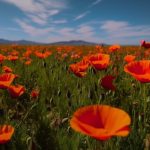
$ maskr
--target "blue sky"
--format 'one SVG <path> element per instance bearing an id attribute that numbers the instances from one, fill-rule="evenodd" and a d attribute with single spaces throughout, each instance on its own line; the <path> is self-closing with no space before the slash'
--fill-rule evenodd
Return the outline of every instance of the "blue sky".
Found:
<path id="1" fill-rule="evenodd" d="M 110 44 L 137 44 L 138 46 L 140 40 L 145 39 L 146 41 L 150 41 L 150 0 L 0 0 L 0 38 L 3 38 L 11 40 L 18 40 L 23 39 L 41 42 L 49 43 L 59 41 L 78 40 L 82 40 L 101 43 L 102 42 Z"/>

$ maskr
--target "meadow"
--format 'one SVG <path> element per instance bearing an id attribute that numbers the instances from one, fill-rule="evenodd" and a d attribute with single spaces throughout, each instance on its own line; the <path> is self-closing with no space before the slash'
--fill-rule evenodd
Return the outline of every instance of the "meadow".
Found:
<path id="1" fill-rule="evenodd" d="M 121 46 L 117 45 L 109 46 L 56 46 L 46 45 L 30 46 L 8 45 L 0 45 L 0 66 L 1 64 L 0 82 L 0 150 L 146 150 L 150 149 L 150 83 L 150 50 L 139 46 Z M 100 129 L 105 127 L 106 122 L 106 131 Z M 108 125 L 109 129 L 107 130 Z"/>

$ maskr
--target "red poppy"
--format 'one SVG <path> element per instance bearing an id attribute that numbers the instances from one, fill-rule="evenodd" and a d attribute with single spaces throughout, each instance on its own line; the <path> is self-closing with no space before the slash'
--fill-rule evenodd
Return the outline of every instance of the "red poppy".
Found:
<path id="1" fill-rule="evenodd" d="M 14 132 L 14 127 L 13 127 L 10 125 L 4 125 L 2 126 L 1 124 L 0 129 L 0 144 L 4 144 L 8 142 L 8 140 L 9 142 Z"/>
<path id="2" fill-rule="evenodd" d="M 88 57 L 87 57 L 89 61 L 89 62 L 94 68 L 98 70 L 102 70 L 107 68 L 110 62 L 110 56 L 106 54 L 98 53 L 100 54 L 91 55 Z"/>
<path id="3" fill-rule="evenodd" d="M 144 40 L 141 41 L 141 46 L 145 48 L 150 48 L 150 42 L 147 42 Z"/>
<path id="4" fill-rule="evenodd" d="M 37 98 L 39 95 L 39 90 L 37 89 L 35 89 L 31 91 L 31 98 Z"/>
<path id="5" fill-rule="evenodd" d="M 132 55 L 126 55 L 124 58 L 124 59 L 127 63 L 131 62 L 135 60 L 136 56 Z"/>
<path id="6" fill-rule="evenodd" d="M 105 89 L 112 90 L 112 91 L 116 89 L 116 88 L 113 84 L 113 79 L 114 81 L 115 77 L 111 75 L 108 75 L 106 76 L 101 79 L 101 87 L 102 85 Z"/>
<path id="7" fill-rule="evenodd" d="M 124 71 L 128 73 L 134 77 L 134 78 L 138 80 L 142 83 L 145 83 L 150 82 L 150 60 L 141 60 L 139 61 L 134 61 L 130 63 L 128 63 L 128 64 L 124 66 Z"/>
<path id="8" fill-rule="evenodd" d="M 3 66 L 2 69 L 5 73 L 11 73 L 12 71 L 12 69 L 11 68 L 7 66 Z"/>
<path id="9" fill-rule="evenodd" d="M 20 85 L 13 85 L 9 86 L 8 90 L 12 98 L 16 98 L 22 95 L 25 91 L 25 90 L 24 86 Z"/>
<path id="10" fill-rule="evenodd" d="M 120 109 L 105 105 L 90 105 L 92 106 L 87 106 L 80 108 L 74 113 L 72 118 L 71 119 L 70 124 L 73 129 L 86 135 L 90 136 L 99 140 L 106 140 L 112 137 L 113 136 L 127 136 L 129 133 L 129 127 L 131 120 L 128 114 L 124 111 Z"/>
<path id="11" fill-rule="evenodd" d="M 16 77 L 17 76 L 11 73 L 4 73 L 0 75 L 0 87 L 1 89 L 5 89 L 8 88 Z"/>

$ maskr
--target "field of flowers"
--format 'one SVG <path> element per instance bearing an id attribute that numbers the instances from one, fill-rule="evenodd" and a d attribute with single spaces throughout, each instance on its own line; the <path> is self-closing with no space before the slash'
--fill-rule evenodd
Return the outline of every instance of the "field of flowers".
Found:
<path id="1" fill-rule="evenodd" d="M 0 45 L 0 52 L 0 112 L 0 150 L 149 150 L 150 148 L 150 69 L 150 49 L 139 46 L 121 46 L 117 45 L 107 46 L 47 46 L 42 45 L 34 46 Z"/>

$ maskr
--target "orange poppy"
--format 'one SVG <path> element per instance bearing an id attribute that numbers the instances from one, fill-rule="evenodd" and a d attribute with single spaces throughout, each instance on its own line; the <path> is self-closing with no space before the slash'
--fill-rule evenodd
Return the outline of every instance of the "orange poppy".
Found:
<path id="1" fill-rule="evenodd" d="M 106 69 L 110 63 L 110 56 L 106 54 L 105 54 L 100 53 L 95 55 L 90 55 L 88 58 L 89 62 L 95 69 L 99 70 Z"/>
<path id="2" fill-rule="evenodd" d="M 65 58 L 69 55 L 67 53 L 63 53 L 61 56 L 63 58 Z"/>
<path id="3" fill-rule="evenodd" d="M 106 88 L 104 89 L 112 90 L 112 91 L 116 89 L 116 88 L 113 84 L 113 79 L 114 81 L 115 77 L 111 75 L 108 75 L 106 76 L 101 79 L 101 83 L 100 83 L 102 87 Z"/>
<path id="4" fill-rule="evenodd" d="M 72 54 L 71 57 L 72 59 L 76 59 L 80 58 L 80 55 L 78 54 Z"/>
<path id="5" fill-rule="evenodd" d="M 7 55 L 7 59 L 10 61 L 14 61 L 18 60 L 18 56 L 9 55 L 8 57 Z"/>
<path id="6" fill-rule="evenodd" d="M 28 50 L 27 51 L 23 53 L 23 56 L 27 58 L 30 57 L 31 53 L 32 55 L 32 51 L 30 49 Z"/>
<path id="7" fill-rule="evenodd" d="M 14 50 L 9 54 L 13 56 L 18 56 L 19 54 L 19 52 L 15 50 Z"/>
<path id="8" fill-rule="evenodd" d="M 136 56 L 132 55 L 126 55 L 124 58 L 124 59 L 127 63 L 131 62 L 135 60 Z"/>
<path id="9" fill-rule="evenodd" d="M 23 64 L 27 65 L 30 65 L 32 61 L 31 59 L 29 60 L 28 60 Z"/>
<path id="10" fill-rule="evenodd" d="M 127 136 L 129 133 L 129 126 L 131 122 L 131 120 L 128 114 L 124 111 L 120 109 L 105 105 L 90 105 L 92 106 L 87 106 L 80 108 L 74 113 L 72 119 L 71 117 L 70 123 L 71 127 L 76 131 L 80 132 L 86 135 L 90 136 L 99 140 L 106 140 L 112 137 L 113 136 Z"/>
<path id="11" fill-rule="evenodd" d="M 3 89 L 4 89 L 8 88 L 13 81 L 16 77 L 17 76 L 11 73 L 4 73 L 0 75 L 0 88 Z"/>
<path id="12" fill-rule="evenodd" d="M 113 45 L 109 47 L 109 51 L 112 52 L 114 52 L 120 49 L 121 48 L 120 45 Z"/>
<path id="13" fill-rule="evenodd" d="M 11 73 L 12 71 L 12 69 L 11 68 L 7 66 L 3 66 L 2 69 L 5 73 Z"/>
<path id="14" fill-rule="evenodd" d="M 9 142 L 14 132 L 14 127 L 13 127 L 10 125 L 4 125 L 2 126 L 1 124 L 0 129 L 0 144 L 4 144 L 8 142 L 8 140 Z"/>
<path id="15" fill-rule="evenodd" d="M 16 98 L 22 95 L 25 91 L 25 90 L 24 86 L 20 85 L 13 85 L 9 86 L 8 90 L 12 98 Z"/>
<path id="16" fill-rule="evenodd" d="M 2 63 L 6 58 L 7 57 L 1 54 L 0 55 L 0 63 Z"/>
<path id="17" fill-rule="evenodd" d="M 104 46 L 100 45 L 96 45 L 95 48 L 96 51 L 102 53 L 103 52 L 103 48 L 102 47 Z"/>
<path id="18" fill-rule="evenodd" d="M 124 70 L 125 72 L 130 74 L 131 75 L 136 79 L 140 81 L 142 83 L 150 82 L 150 60 L 141 60 L 139 61 L 135 61 L 131 62 L 124 66 Z"/>
<path id="19" fill-rule="evenodd" d="M 71 64 L 69 68 L 71 72 L 72 71 L 76 76 L 80 77 L 84 77 L 87 73 L 84 71 L 80 71 L 79 66 L 75 64 Z"/>
<path id="20" fill-rule="evenodd" d="M 52 54 L 52 52 L 51 51 L 47 51 L 43 53 L 38 51 L 36 51 L 35 54 L 38 58 L 42 58 L 40 59 L 46 58 Z"/>
<path id="21" fill-rule="evenodd" d="M 82 62 L 79 62 L 75 64 L 71 64 L 69 68 L 71 72 L 72 71 L 76 76 L 80 77 L 84 77 L 86 74 L 86 72 L 89 66 L 89 63 L 85 61 L 80 61 Z"/>

